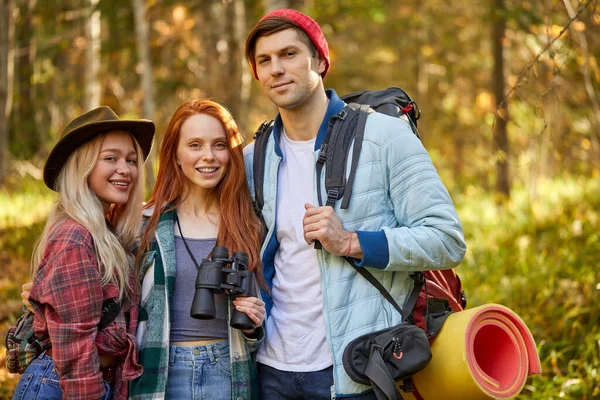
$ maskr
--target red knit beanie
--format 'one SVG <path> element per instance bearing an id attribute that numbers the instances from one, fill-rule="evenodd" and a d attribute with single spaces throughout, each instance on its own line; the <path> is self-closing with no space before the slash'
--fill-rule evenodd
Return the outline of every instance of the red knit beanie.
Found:
<path id="1" fill-rule="evenodd" d="M 321 75 L 324 79 L 329 69 L 330 65 L 329 47 L 321 28 L 318 23 L 308 16 L 296 10 L 281 8 L 271 12 L 262 17 L 259 23 L 262 21 L 272 17 L 281 17 L 289 19 L 305 32 L 312 42 L 317 50 L 325 61 L 325 68 Z M 258 81 L 258 77 L 256 71 L 256 65 L 253 59 L 252 66 L 254 76 Z"/>

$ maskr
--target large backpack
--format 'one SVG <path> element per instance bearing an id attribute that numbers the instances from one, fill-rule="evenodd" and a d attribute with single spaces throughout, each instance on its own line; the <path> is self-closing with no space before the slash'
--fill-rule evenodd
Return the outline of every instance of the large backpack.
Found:
<path id="1" fill-rule="evenodd" d="M 340 208 L 344 209 L 348 208 L 356 169 L 361 150 L 368 113 L 377 112 L 404 119 L 410 126 L 414 134 L 420 139 L 417 124 L 420 114 L 418 106 L 403 89 L 392 87 L 384 90 L 376 91 L 366 90 L 349 94 L 341 97 L 348 105 L 329 121 L 329 128 L 320 149 L 319 157 L 316 166 L 316 176 L 320 178 L 323 165 L 327 166 L 325 173 L 325 186 L 327 193 L 327 199 L 325 205 L 334 206 L 337 201 L 341 200 Z M 418 272 L 412 274 L 419 297 L 415 300 L 416 293 L 411 294 L 406 304 L 415 304 L 409 319 L 426 332 L 431 342 L 439 331 L 444 321 L 451 313 L 463 310 L 466 306 L 466 298 L 459 278 L 453 269 Z M 254 137 L 253 175 L 255 194 L 254 209 L 266 228 L 262 214 L 264 203 L 263 191 L 266 145 L 273 128 L 273 121 L 265 121 L 259 128 Z M 346 260 L 374 285 L 375 278 L 364 268 L 357 268 L 350 258 Z M 350 171 L 346 181 L 346 169 L 348 153 L 353 140 L 354 144 Z M 317 184 L 318 200 L 321 206 L 321 185 Z"/>

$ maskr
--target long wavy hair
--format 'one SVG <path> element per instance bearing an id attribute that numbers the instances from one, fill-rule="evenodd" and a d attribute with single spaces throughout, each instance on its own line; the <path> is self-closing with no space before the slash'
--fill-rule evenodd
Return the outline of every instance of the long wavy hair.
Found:
<path id="1" fill-rule="evenodd" d="M 141 218 L 144 184 L 144 176 L 142 164 L 143 157 L 141 149 L 135 139 L 131 136 L 137 156 L 138 164 L 138 176 L 132 187 L 127 203 L 122 205 L 112 205 L 107 214 L 100 200 L 88 185 L 88 178 L 94 169 L 100 153 L 103 141 L 107 133 L 104 133 L 77 148 L 69 157 L 57 178 L 56 183 L 58 198 L 51 211 L 42 234 L 37 243 L 32 258 L 32 276 L 35 274 L 44 255 L 46 246 L 55 226 L 68 219 L 72 219 L 85 227 L 92 236 L 96 255 L 100 269 L 101 281 L 103 286 L 109 283 L 115 283 L 119 289 L 119 301 L 125 298 L 131 299 L 133 289 L 130 283 L 130 278 L 133 271 L 135 251 Z"/>
<path id="2" fill-rule="evenodd" d="M 248 269 L 254 272 L 261 286 L 265 286 L 259 253 L 262 240 L 262 228 L 260 222 L 254 212 L 250 193 L 245 176 L 242 145 L 244 138 L 230 112 L 223 106 L 213 101 L 203 99 L 186 102 L 179 106 L 170 120 L 162 141 L 157 178 L 151 198 L 144 208 L 154 208 L 141 238 L 139 252 L 137 257 L 139 261 L 147 250 L 157 227 L 161 215 L 180 206 L 190 193 L 189 189 L 192 184 L 177 164 L 176 156 L 182 124 L 189 118 L 198 114 L 206 114 L 219 120 L 225 129 L 230 159 L 226 173 L 220 182 L 207 193 L 205 208 L 207 210 L 216 204 L 220 211 L 217 245 L 226 247 L 232 251 L 242 251 L 248 253 L 249 257 Z"/>

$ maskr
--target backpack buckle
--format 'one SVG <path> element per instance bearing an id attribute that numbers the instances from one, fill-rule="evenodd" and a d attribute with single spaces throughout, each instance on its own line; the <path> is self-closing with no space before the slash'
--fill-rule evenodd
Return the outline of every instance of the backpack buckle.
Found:
<path id="1" fill-rule="evenodd" d="M 272 122 L 273 121 L 267 120 L 266 120 L 260 125 L 255 134 L 253 137 L 255 140 L 266 131 Z"/>
<path id="2" fill-rule="evenodd" d="M 414 107 L 412 103 L 411 103 L 405 107 L 401 108 L 402 113 L 404 114 L 408 114 Z"/>
<path id="3" fill-rule="evenodd" d="M 325 163 L 327 155 L 327 144 L 324 143 L 321 147 L 318 157 L 318 162 Z"/>
<path id="4" fill-rule="evenodd" d="M 329 206 L 333 207 L 335 204 L 335 203 L 339 198 L 339 191 L 334 189 L 329 189 L 327 193 L 327 200 L 326 205 Z"/>
<path id="5" fill-rule="evenodd" d="M 402 385 L 400 387 L 401 390 L 405 392 L 410 393 L 414 391 L 414 386 L 411 378 L 408 378 L 404 380 Z"/>
<path id="6" fill-rule="evenodd" d="M 334 189 L 329 189 L 328 192 L 328 199 L 331 198 L 338 200 L 339 196 L 339 191 Z"/>
<path id="7" fill-rule="evenodd" d="M 36 338 L 34 338 L 34 340 L 29 342 L 30 345 L 34 348 L 35 354 L 39 355 L 44 350 L 41 342 Z"/>
<path id="8" fill-rule="evenodd" d="M 414 280 L 415 284 L 424 284 L 425 282 L 425 277 L 423 273 L 419 271 L 415 271 L 410 273 L 409 276 Z"/>

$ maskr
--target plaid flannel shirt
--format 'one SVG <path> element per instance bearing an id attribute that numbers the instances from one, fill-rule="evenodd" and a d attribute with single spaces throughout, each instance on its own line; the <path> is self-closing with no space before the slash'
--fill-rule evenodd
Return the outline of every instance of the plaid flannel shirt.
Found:
<path id="1" fill-rule="evenodd" d="M 137 362 L 137 347 L 134 335 L 138 317 L 137 299 L 131 299 L 134 306 L 127 310 L 123 306 L 118 317 L 107 327 L 99 332 L 97 328 L 102 314 L 103 300 L 118 297 L 118 288 L 114 283 L 102 286 L 98 265 L 91 234 L 80 224 L 70 219 L 59 223 L 53 227 L 34 281 L 30 296 L 30 300 L 35 310 L 34 329 L 38 336 L 48 331 L 52 345 L 52 357 L 60 378 L 60 385 L 65 399 L 100 399 L 105 393 L 103 376 L 100 370 L 99 355 L 114 356 L 118 357 L 117 374 L 114 391 L 114 399 L 127 399 L 127 382 L 140 376 L 143 369 Z M 125 310 L 130 312 L 129 326 L 126 325 Z"/>

